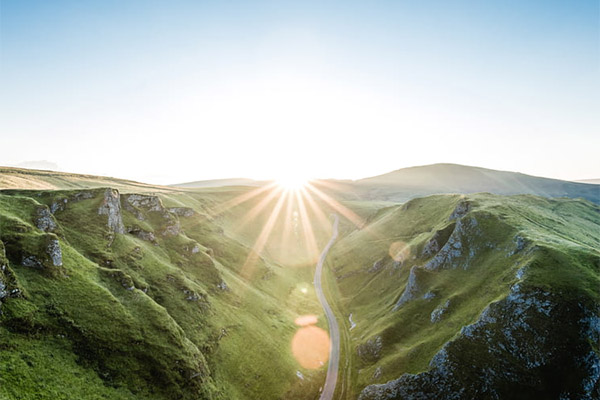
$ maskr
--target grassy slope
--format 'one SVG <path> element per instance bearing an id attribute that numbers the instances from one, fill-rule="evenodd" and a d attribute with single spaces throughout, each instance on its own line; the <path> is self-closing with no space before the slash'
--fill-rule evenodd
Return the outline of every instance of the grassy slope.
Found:
<path id="1" fill-rule="evenodd" d="M 312 268 L 297 266 L 287 268 L 262 257 L 249 272 L 239 270 L 248 256 L 248 246 L 265 216 L 258 216 L 250 231 L 230 233 L 245 240 L 239 241 L 230 236 L 229 227 L 251 205 L 241 205 L 218 216 L 209 214 L 215 205 L 234 195 L 223 191 L 189 193 L 173 192 L 161 195 L 165 206 L 190 206 L 199 213 L 192 217 L 179 217 L 183 233 L 168 237 L 160 235 L 165 223 L 159 213 L 144 211 L 145 221 L 138 221 L 131 212 L 123 210 L 124 224 L 155 232 L 158 246 L 129 235 L 111 235 L 106 226 L 106 217 L 97 214 L 104 190 L 98 190 L 91 199 L 73 201 L 73 196 L 82 191 L 42 192 L 12 192 L 0 196 L 0 239 L 7 244 L 10 271 L 16 278 L 23 296 L 5 299 L 0 334 L 4 372 L 0 392 L 9 397 L 35 398 L 42 394 L 61 392 L 64 398 L 83 398 L 82 393 L 94 393 L 100 398 L 129 398 L 136 396 L 163 398 L 195 397 L 201 392 L 207 397 L 240 398 L 309 398 L 318 388 L 322 372 L 302 369 L 291 355 L 290 342 L 297 328 L 293 322 L 298 315 L 321 313 L 312 288 Z M 36 208 L 62 198 L 71 199 L 65 210 L 55 213 L 64 266 L 38 270 L 21 266 L 20 249 L 47 236 L 33 225 Z M 58 359 L 61 368 L 47 368 L 50 359 Z M 189 252 L 195 243 L 202 250 L 194 255 Z M 225 281 L 230 290 L 217 289 L 221 281 Z M 185 300 L 191 292 L 198 296 L 196 301 Z M 296 376 L 297 369 L 307 378 L 301 382 Z M 40 247 L 26 250 L 39 255 Z"/>
<path id="2" fill-rule="evenodd" d="M 332 291 L 340 293 L 338 305 L 345 320 L 351 311 L 357 326 L 350 334 L 349 358 L 345 361 L 350 367 L 345 398 L 354 398 L 366 384 L 385 382 L 407 372 L 413 373 L 425 370 L 432 356 L 464 326 L 475 321 L 483 309 L 492 302 L 506 296 L 511 285 L 517 281 L 514 273 L 527 264 L 527 284 L 599 301 L 597 288 L 600 283 L 598 267 L 600 221 L 599 208 L 590 202 L 564 199 L 552 200 L 527 195 L 509 197 L 480 194 L 465 197 L 456 195 L 434 196 L 412 200 L 404 205 L 381 209 L 369 225 L 346 236 L 333 248 L 331 265 L 334 269 L 334 275 L 329 283 Z M 467 247 L 475 249 L 473 259 L 457 259 L 455 264 L 469 268 L 443 269 L 438 272 L 421 271 L 418 277 L 421 286 L 418 293 L 419 298 L 408 303 L 396 311 L 392 311 L 406 284 L 411 266 L 424 264 L 431 258 L 423 255 L 423 248 L 436 231 L 449 233 L 454 223 L 448 219 L 458 202 L 469 201 L 473 209 L 468 214 L 478 220 L 480 232 Z M 378 336 L 382 338 L 383 346 L 380 356 L 369 360 L 356 355 L 358 346 Z M 447 300 L 451 305 L 443 323 L 431 324 L 430 313 Z M 389 254 L 393 243 L 407 245 L 402 266 L 394 264 Z M 513 254 L 516 235 L 525 238 L 527 249 Z M 437 296 L 430 301 L 420 298 L 429 290 Z M 378 259 L 383 267 L 375 271 L 368 271 Z M 382 373 L 378 378 L 373 377 L 379 367 Z"/>
<path id="3" fill-rule="evenodd" d="M 583 198 L 600 204 L 600 186 L 596 185 L 558 180 L 532 176 L 518 173 L 452 164 L 433 164 L 433 165 L 405 168 L 382 175 L 364 179 L 355 182 L 354 186 L 360 195 L 372 199 L 401 201 L 433 194 L 450 193 L 466 193 L 487 192 L 506 195 L 519 194 L 531 194 L 548 197 L 558 197 Z"/>
<path id="4" fill-rule="evenodd" d="M 128 180 L 108 177 L 69 173 L 8 167 L 0 167 L 0 190 L 9 189 L 55 190 L 60 189 L 79 189 L 88 188 L 111 187 L 124 192 L 147 192 L 151 191 L 156 192 L 173 191 L 173 188 L 157 185 L 147 184 Z"/>

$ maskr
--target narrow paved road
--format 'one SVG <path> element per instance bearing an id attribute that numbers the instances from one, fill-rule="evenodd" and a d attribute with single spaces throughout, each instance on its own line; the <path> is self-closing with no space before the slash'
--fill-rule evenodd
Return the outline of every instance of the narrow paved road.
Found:
<path id="1" fill-rule="evenodd" d="M 333 214 L 334 218 L 333 230 L 331 238 L 321 254 L 316 269 L 314 282 L 318 298 L 325 312 L 328 321 L 330 338 L 330 353 L 326 380 L 319 400 L 332 400 L 337 381 L 339 360 L 339 354 L 340 340 L 339 327 L 334 314 L 326 299 L 322 289 L 322 273 L 323 265 L 329 250 L 334 243 L 338 235 L 338 228 L 339 218 L 337 214 Z"/>

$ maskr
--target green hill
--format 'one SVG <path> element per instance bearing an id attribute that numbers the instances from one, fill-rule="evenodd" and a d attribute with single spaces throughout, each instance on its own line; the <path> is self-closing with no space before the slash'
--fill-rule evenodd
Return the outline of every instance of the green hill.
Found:
<path id="1" fill-rule="evenodd" d="M 170 185 L 174 187 L 189 188 L 209 188 L 214 187 L 237 186 L 263 186 L 267 182 L 243 178 L 233 178 L 229 179 L 218 179 L 198 181 L 175 184 Z"/>
<path id="2" fill-rule="evenodd" d="M 340 235 L 327 260 L 326 290 L 342 327 L 341 372 L 336 396 L 341 399 L 599 398 L 600 394 L 600 291 L 600 206 L 587 200 L 548 196 L 585 197 L 577 184 L 564 186 L 565 193 L 552 192 L 565 182 L 466 167 L 443 165 L 417 168 L 413 171 L 360 181 L 317 181 L 313 185 L 323 191 L 294 194 L 269 185 L 191 188 L 163 187 L 106 177 L 3 168 L 0 175 L 0 249 L 0 398 L 17 399 L 317 399 L 326 367 L 304 368 L 294 356 L 291 343 L 300 328 L 295 322 L 299 316 L 314 315 L 320 328 L 327 328 L 312 285 L 315 261 L 331 233 L 330 213 L 340 214 Z M 436 192 L 471 191 L 531 190 L 543 195 L 457 194 L 429 195 L 398 204 L 396 200 Z"/>
<path id="3" fill-rule="evenodd" d="M 110 187 L 125 191 L 135 191 L 139 192 L 158 191 L 171 191 L 172 188 L 142 183 L 123 179 L 108 177 L 52 171 L 7 167 L 0 167 L 0 190 L 7 189 L 33 189 L 40 190 L 73 189 Z"/>
<path id="4" fill-rule="evenodd" d="M 317 392 L 323 370 L 312 371 L 301 367 L 292 355 L 290 343 L 298 328 L 294 323 L 297 316 L 321 313 L 312 285 L 312 269 L 300 263 L 291 268 L 254 254 L 250 247 L 253 230 L 238 233 L 228 229 L 228 224 L 251 205 L 245 204 L 218 213 L 213 210 L 245 191 L 241 189 L 195 193 L 121 194 L 112 188 L 54 191 L 0 191 L 0 251 L 2 270 L 0 277 L 0 398 L 36 399 L 153 398 L 159 399 L 238 398 L 303 398 Z"/>
<path id="5" fill-rule="evenodd" d="M 344 398 L 379 399 L 566 398 L 592 399 L 600 396 L 598 339 L 600 334 L 599 314 L 600 294 L 600 207 L 587 201 L 564 199 L 551 200 L 529 195 L 508 196 L 478 195 L 438 195 L 415 199 L 404 204 L 380 210 L 364 228 L 352 232 L 335 245 L 330 263 L 330 286 L 344 320 L 351 314 L 356 327 L 347 333 L 348 387 Z"/>
<path id="6" fill-rule="evenodd" d="M 363 197 L 382 200 L 405 201 L 412 198 L 425 196 L 430 194 L 457 193 L 466 194 L 480 192 L 487 192 L 506 195 L 519 194 L 532 194 L 547 197 L 558 197 L 583 198 L 600 204 L 600 185 L 571 182 L 531 176 L 519 173 L 493 170 L 489 169 L 452 164 L 433 164 L 433 165 L 405 168 L 382 175 L 359 180 L 355 182 L 356 189 Z"/>

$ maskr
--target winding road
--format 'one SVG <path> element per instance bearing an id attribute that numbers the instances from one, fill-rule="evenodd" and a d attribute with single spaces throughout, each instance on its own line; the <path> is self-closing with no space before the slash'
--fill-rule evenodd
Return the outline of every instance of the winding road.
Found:
<path id="1" fill-rule="evenodd" d="M 339 361 L 340 338 L 339 327 L 334 314 L 330 306 L 327 301 L 322 289 L 322 275 L 323 265 L 329 250 L 337 239 L 339 218 L 337 214 L 333 214 L 334 218 L 333 230 L 332 235 L 330 240 L 322 252 L 318 261 L 315 273 L 314 283 L 319 300 L 325 312 L 328 321 L 330 337 L 330 351 L 327 374 L 325 383 L 319 400 L 331 400 L 333 397 L 337 381 Z"/>

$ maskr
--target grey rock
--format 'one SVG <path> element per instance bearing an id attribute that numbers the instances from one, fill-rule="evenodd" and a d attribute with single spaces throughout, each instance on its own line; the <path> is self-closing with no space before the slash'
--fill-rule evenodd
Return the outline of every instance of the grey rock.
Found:
<path id="1" fill-rule="evenodd" d="M 526 271 L 527 268 L 525 266 L 520 268 L 519 268 L 515 274 L 515 276 L 518 280 L 522 280 L 524 278 Z"/>
<path id="2" fill-rule="evenodd" d="M 471 261 L 475 256 L 475 242 L 481 235 L 477 220 L 474 216 L 458 220 L 453 231 L 445 244 L 436 255 L 425 264 L 424 269 L 434 271 L 443 268 L 455 268 L 461 265 L 466 270 L 469 266 Z M 462 260 L 462 264 L 458 263 Z"/>
<path id="3" fill-rule="evenodd" d="M 178 235 L 181 231 L 181 227 L 179 221 L 175 220 L 172 220 L 170 224 L 165 227 L 162 232 L 163 237 L 164 236 L 174 236 Z"/>
<path id="4" fill-rule="evenodd" d="M 151 211 L 160 212 L 164 211 L 162 203 L 158 197 L 153 195 L 130 194 L 126 196 L 126 202 L 132 206 L 144 209 L 147 211 Z"/>
<path id="5" fill-rule="evenodd" d="M 418 267 L 417 266 L 413 266 L 410 271 L 408 280 L 405 289 L 397 302 L 394 307 L 394 311 L 398 309 L 407 302 L 416 298 L 416 296 L 420 289 L 417 282 L 417 278 L 416 271 Z"/>
<path id="6" fill-rule="evenodd" d="M 37 228 L 45 232 L 53 232 L 57 229 L 57 225 L 53 217 L 50 209 L 46 205 L 42 205 L 37 207 L 35 224 Z"/>
<path id="7" fill-rule="evenodd" d="M 79 201 L 93 198 L 94 196 L 94 194 L 92 192 L 88 191 L 82 191 L 84 192 L 79 192 L 74 195 L 73 198 L 74 201 Z"/>
<path id="8" fill-rule="evenodd" d="M 447 300 L 446 302 L 435 309 L 431 312 L 430 319 L 431 323 L 436 323 L 440 321 L 444 315 L 445 314 L 447 313 L 449 305 L 450 305 L 450 300 Z"/>
<path id="9" fill-rule="evenodd" d="M 432 238 L 432 239 L 427 242 L 424 247 L 422 253 L 423 256 L 426 257 L 432 256 L 440 250 L 439 236 L 439 232 L 436 232 Z"/>
<path id="10" fill-rule="evenodd" d="M 44 267 L 42 263 L 35 257 L 35 256 L 31 255 L 29 256 L 23 257 L 21 263 L 23 266 L 35 268 L 39 269 L 43 269 Z"/>
<path id="11" fill-rule="evenodd" d="M 537 289 L 526 289 L 516 284 L 507 297 L 488 306 L 475 323 L 463 328 L 458 338 L 449 342 L 432 358 L 429 371 L 418 374 L 404 374 L 399 378 L 383 384 L 367 386 L 360 394 L 359 400 L 400 399 L 465 399 L 483 398 L 490 399 L 521 398 L 573 398 L 589 400 L 598 399 L 600 394 L 600 358 L 592 346 L 600 337 L 600 321 L 598 310 L 590 310 L 581 305 L 565 302 L 560 294 L 556 295 Z M 564 374 L 581 377 L 579 380 L 566 378 L 562 381 Z M 560 390 L 560 393 L 550 394 L 552 390 Z M 540 397 L 544 390 L 546 397 Z"/>
<path id="12" fill-rule="evenodd" d="M 51 213 L 54 214 L 58 211 L 62 211 L 65 210 L 66 206 L 67 202 L 68 204 L 68 199 L 66 198 L 63 199 L 54 201 L 51 205 L 50 208 Z"/>
<path id="13" fill-rule="evenodd" d="M 436 296 L 435 292 L 429 291 L 423 295 L 423 299 L 428 300 L 434 299 Z"/>
<path id="14" fill-rule="evenodd" d="M 218 285 L 217 283 L 217 288 L 223 291 L 229 291 L 229 287 L 227 285 L 224 281 L 221 281 Z"/>
<path id="15" fill-rule="evenodd" d="M 128 233 L 129 233 L 138 238 L 142 240 L 148 241 L 156 245 L 158 244 L 155 234 L 152 232 L 148 231 L 135 227 L 131 228 L 128 228 Z"/>
<path id="16" fill-rule="evenodd" d="M 54 266 L 62 266 L 63 264 L 62 257 L 62 253 L 59 241 L 56 239 L 52 239 L 48 245 L 46 250 Z"/>
<path id="17" fill-rule="evenodd" d="M 469 201 L 465 200 L 461 200 L 457 205 L 453 211 L 449 218 L 449 220 L 453 220 L 461 218 L 469 212 L 471 208 L 471 204 Z"/>
<path id="18" fill-rule="evenodd" d="M 178 216 L 186 217 L 190 217 L 194 215 L 196 212 L 192 209 L 188 207 L 172 207 L 167 209 L 169 210 L 168 211 Z"/>
<path id="19" fill-rule="evenodd" d="M 518 235 L 514 237 L 515 247 L 508 255 L 510 256 L 514 255 L 520 252 L 528 245 L 528 241 L 526 239 L 519 235 Z"/>
<path id="20" fill-rule="evenodd" d="M 99 215 L 108 215 L 108 226 L 110 231 L 116 233 L 122 234 L 126 232 L 122 220 L 121 210 L 120 203 L 120 196 L 118 190 L 107 188 L 104 194 L 104 198 L 103 202 L 98 211 Z"/>

